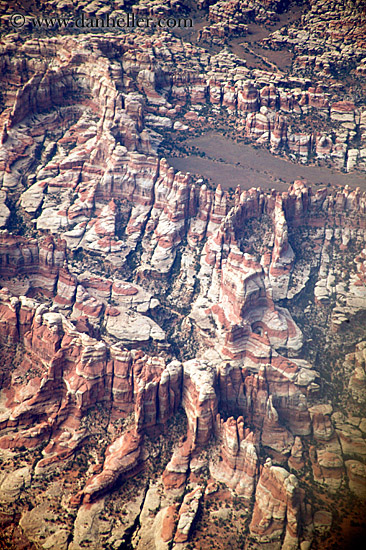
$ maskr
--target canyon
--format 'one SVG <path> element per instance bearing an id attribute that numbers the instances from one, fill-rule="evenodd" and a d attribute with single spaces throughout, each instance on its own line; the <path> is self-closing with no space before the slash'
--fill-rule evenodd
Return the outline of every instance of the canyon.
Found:
<path id="1" fill-rule="evenodd" d="M 2 4 L 1 65 L 2 84 L 0 123 L 0 545 L 11 550 L 124 550 L 198 550 L 219 549 L 294 550 L 356 548 L 363 539 L 366 490 L 366 139 L 364 7 L 362 2 L 288 2 L 280 0 L 118 1 L 114 3 L 46 0 L 41 17 L 82 13 L 94 18 L 123 12 L 160 17 L 192 16 L 196 25 L 191 29 L 113 29 L 33 28 L 32 17 L 39 7 L 31 2 L 22 27 L 17 29 Z M 291 68 L 275 62 L 282 51 L 292 54 Z M 258 42 L 251 36 L 258 27 L 264 31 Z M 239 56 L 235 52 L 238 36 L 244 45 Z"/>

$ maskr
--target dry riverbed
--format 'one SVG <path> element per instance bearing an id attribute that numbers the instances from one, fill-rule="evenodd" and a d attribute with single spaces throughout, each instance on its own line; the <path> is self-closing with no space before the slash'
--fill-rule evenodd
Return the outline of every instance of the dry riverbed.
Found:
<path id="1" fill-rule="evenodd" d="M 197 147 L 197 154 L 190 154 L 185 157 L 171 157 L 167 159 L 170 165 L 179 170 L 208 178 L 214 184 L 219 184 L 226 189 L 240 185 L 242 189 L 246 189 L 259 186 L 265 189 L 287 190 L 289 184 L 298 179 L 305 180 L 310 184 L 317 185 L 330 185 L 358 187 L 366 191 L 366 176 L 355 173 L 346 174 L 326 167 L 311 166 L 292 163 L 282 158 L 273 155 L 267 150 L 242 143 L 238 143 L 215 132 L 210 132 L 206 134 L 186 141 L 182 144 Z"/>

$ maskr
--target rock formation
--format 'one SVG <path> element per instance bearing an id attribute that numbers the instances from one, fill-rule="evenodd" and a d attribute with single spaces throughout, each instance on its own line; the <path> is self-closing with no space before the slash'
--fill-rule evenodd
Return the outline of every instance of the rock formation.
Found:
<path id="1" fill-rule="evenodd" d="M 366 116 L 363 96 L 365 48 L 361 2 L 349 0 L 340 5 L 313 0 L 307 6 L 275 0 L 257 1 L 236 0 L 200 1 L 195 8 L 185 1 L 86 2 L 45 2 L 43 15 L 25 14 L 24 27 L 6 13 L 1 48 L 2 91 L 0 121 L 0 458 L 0 545 L 9 548 L 69 550 L 134 547 L 138 550 L 232 548 L 288 550 L 330 547 L 336 534 L 347 549 L 346 525 L 358 525 L 365 502 L 365 433 L 366 194 L 360 177 L 366 169 Z M 272 178 L 269 166 L 267 190 L 244 180 L 235 189 L 234 174 L 242 159 L 231 162 L 233 179 L 214 187 L 212 179 L 171 167 L 174 158 L 199 157 L 192 140 L 202 131 L 213 130 L 243 141 L 257 163 L 293 160 L 300 176 L 287 185 Z M 351 185 L 313 186 L 302 177 L 302 167 L 321 170 L 328 165 L 343 170 Z M 82 11 L 91 28 L 55 23 L 51 31 L 44 17 L 67 16 L 68 10 Z M 177 13 L 198 18 L 198 29 L 145 26 L 146 20 L 172 22 Z M 98 28 L 122 12 L 144 22 L 130 29 Z M 225 160 L 202 155 L 201 160 L 219 169 Z M 293 61 L 290 68 L 278 57 L 284 48 Z M 269 35 L 260 42 L 252 37 L 259 27 Z M 348 82 L 342 82 L 342 71 L 348 70 Z"/>

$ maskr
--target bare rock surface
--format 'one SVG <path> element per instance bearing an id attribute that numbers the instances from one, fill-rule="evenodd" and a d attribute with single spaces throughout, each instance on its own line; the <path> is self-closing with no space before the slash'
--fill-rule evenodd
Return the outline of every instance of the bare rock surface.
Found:
<path id="1" fill-rule="evenodd" d="M 145 550 L 238 548 L 264 550 L 332 549 L 336 543 L 346 548 L 364 519 L 366 439 L 365 401 L 366 379 L 366 190 L 365 23 L 360 0 L 299 2 L 230 0 L 192 2 L 151 0 L 104 2 L 46 0 L 41 7 L 31 1 L 22 21 L 24 7 L 1 4 L 0 202 L 0 545 L 13 550 L 138 549 Z M 127 14 L 136 23 L 127 28 L 105 24 Z M 71 13 L 83 17 L 89 26 L 80 29 Z M 227 174 L 221 185 L 214 184 L 218 173 Z"/>

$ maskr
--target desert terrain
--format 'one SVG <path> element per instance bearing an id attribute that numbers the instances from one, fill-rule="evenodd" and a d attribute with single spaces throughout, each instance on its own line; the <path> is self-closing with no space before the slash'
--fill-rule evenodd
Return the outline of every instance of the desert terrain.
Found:
<path id="1" fill-rule="evenodd" d="M 1 2 L 0 179 L 0 549 L 11 550 L 353 550 L 363 547 L 365 537 L 366 463 L 366 11 L 364 0 L 113 0 L 65 0 Z"/>

